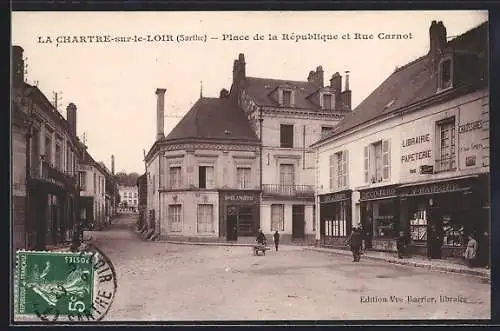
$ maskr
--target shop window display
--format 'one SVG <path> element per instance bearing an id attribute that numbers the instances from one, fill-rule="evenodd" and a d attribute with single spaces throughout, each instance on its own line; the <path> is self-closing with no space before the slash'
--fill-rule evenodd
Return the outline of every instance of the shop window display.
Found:
<path id="1" fill-rule="evenodd" d="M 374 212 L 374 216 L 373 217 L 375 225 L 376 232 L 375 233 L 376 237 L 383 238 L 393 238 L 397 236 L 396 220 L 394 216 L 394 204 L 391 202 L 386 202 L 384 203 L 380 203 L 374 206 L 374 211 L 376 211 L 378 205 L 378 212 Z"/>
<path id="2" fill-rule="evenodd" d="M 410 220 L 410 235 L 412 240 L 416 242 L 421 242 L 427 240 L 427 213 L 425 207 L 425 203 L 418 206 L 416 213 L 415 212 Z"/>

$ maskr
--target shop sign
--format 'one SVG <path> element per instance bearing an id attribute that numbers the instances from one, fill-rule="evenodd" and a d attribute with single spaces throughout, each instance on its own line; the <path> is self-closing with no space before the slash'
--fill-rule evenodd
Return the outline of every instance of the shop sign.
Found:
<path id="1" fill-rule="evenodd" d="M 450 192 L 454 192 L 464 188 L 457 182 L 450 182 L 446 183 L 438 183 L 426 185 L 418 186 L 407 189 L 404 193 L 404 195 L 411 196 L 430 194 L 446 193 Z"/>
<path id="2" fill-rule="evenodd" d="M 328 194 L 322 195 L 319 196 L 320 202 L 321 203 L 337 202 L 340 201 L 347 200 L 351 198 L 351 191 L 347 191 L 345 192 L 341 192 Z"/>
<path id="3" fill-rule="evenodd" d="M 228 194 L 225 194 L 224 199 L 226 201 L 234 201 L 251 202 L 255 201 L 255 196 L 254 194 L 236 193 L 232 193 Z"/>
<path id="4" fill-rule="evenodd" d="M 371 190 L 360 191 L 360 200 L 370 200 L 386 198 L 392 197 L 396 196 L 397 192 L 395 187 L 379 187 L 381 188 L 369 189 Z"/>

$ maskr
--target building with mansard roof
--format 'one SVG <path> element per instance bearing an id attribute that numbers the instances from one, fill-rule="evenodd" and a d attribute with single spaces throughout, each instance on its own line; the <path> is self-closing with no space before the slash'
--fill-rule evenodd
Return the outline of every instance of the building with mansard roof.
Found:
<path id="1" fill-rule="evenodd" d="M 430 43 L 428 52 L 423 56 L 397 69 L 347 116 L 330 134 L 313 144 L 318 159 L 316 191 L 317 220 L 320 230 L 315 237 L 323 245 L 342 245 L 352 226 L 361 225 L 368 248 L 392 251 L 396 249 L 395 239 L 401 230 L 411 237 L 415 252 L 432 257 L 461 256 L 470 233 L 474 234 L 483 247 L 490 244 L 482 234 L 490 231 L 489 157 L 488 22 L 484 23 L 448 41 L 444 23 L 433 21 L 429 29 Z"/>
<path id="2" fill-rule="evenodd" d="M 233 81 L 230 94 L 231 100 L 242 108 L 251 126 L 262 141 L 261 164 L 262 170 L 260 183 L 262 190 L 260 211 L 261 217 L 261 229 L 270 236 L 275 230 L 281 232 L 281 242 L 314 242 L 316 230 L 314 196 L 314 178 L 315 159 L 309 145 L 329 133 L 351 110 L 351 93 L 348 71 L 344 79 L 344 89 L 342 85 L 342 76 L 337 72 L 332 75 L 328 85 L 325 84 L 323 67 L 319 66 L 309 72 L 307 79 L 299 80 L 252 77 L 248 76 L 244 55 L 240 54 L 233 67 Z"/>

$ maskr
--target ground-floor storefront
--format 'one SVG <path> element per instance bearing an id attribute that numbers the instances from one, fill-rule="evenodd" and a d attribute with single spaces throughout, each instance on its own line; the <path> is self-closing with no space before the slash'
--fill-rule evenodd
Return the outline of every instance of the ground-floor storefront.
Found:
<path id="1" fill-rule="evenodd" d="M 44 250 L 48 247 L 71 241 L 73 233 L 73 228 L 77 223 L 78 196 L 77 192 L 73 186 L 62 183 L 55 180 L 51 181 L 39 179 L 30 179 L 28 187 L 29 195 L 26 228 L 26 242 L 28 249 Z"/>
<path id="2" fill-rule="evenodd" d="M 280 200 L 276 198 L 269 197 L 262 200 L 260 204 L 261 216 L 261 227 L 264 234 L 271 239 L 273 234 L 278 231 L 280 235 L 280 243 L 286 243 L 314 244 L 316 227 L 315 216 L 315 208 L 313 199 Z"/>
<path id="3" fill-rule="evenodd" d="M 228 241 L 237 241 L 239 237 L 255 237 L 260 226 L 260 213 L 259 208 L 260 192 L 247 190 L 230 190 L 232 191 L 221 190 L 219 193 L 219 237 Z"/>
<path id="4" fill-rule="evenodd" d="M 351 232 L 352 226 L 352 189 L 338 192 L 320 195 L 318 196 L 319 202 L 320 238 L 319 243 L 323 246 L 345 246 L 346 241 Z"/>
<path id="5" fill-rule="evenodd" d="M 468 235 L 472 234 L 478 242 L 483 256 L 489 251 L 489 236 L 490 222 L 489 175 L 478 175 L 437 181 L 407 184 L 400 187 L 400 217 L 414 244 L 415 253 L 433 258 L 461 257 L 467 245 Z"/>
<path id="6" fill-rule="evenodd" d="M 395 240 L 397 237 L 401 228 L 399 218 L 399 198 L 397 194 L 397 185 L 384 186 L 363 190 L 359 190 L 359 199 L 361 226 L 363 238 L 365 242 L 365 247 L 368 249 L 387 250 L 391 251 L 396 250 Z"/>

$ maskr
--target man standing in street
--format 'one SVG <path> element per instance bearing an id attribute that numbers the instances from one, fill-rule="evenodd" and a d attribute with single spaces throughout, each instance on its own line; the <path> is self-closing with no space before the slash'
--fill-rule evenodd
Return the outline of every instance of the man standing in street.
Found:
<path id="1" fill-rule="evenodd" d="M 350 246 L 353 256 L 353 262 L 359 262 L 360 260 L 360 253 L 362 242 L 361 234 L 357 228 L 353 227 L 352 230 L 351 234 L 349 238 L 348 243 Z"/>
<path id="2" fill-rule="evenodd" d="M 278 231 L 279 230 L 276 230 L 273 236 L 273 238 L 275 246 L 276 251 L 278 251 L 278 250 L 280 235 Z"/>

